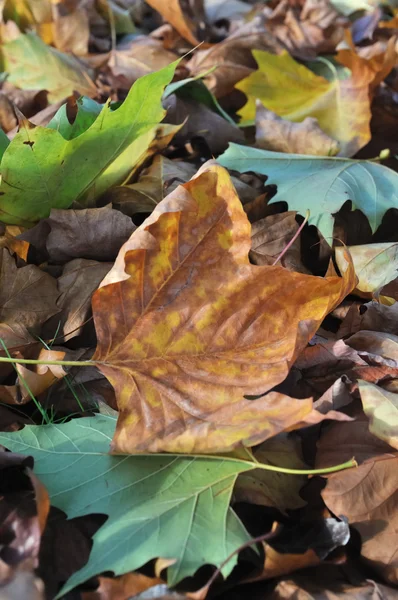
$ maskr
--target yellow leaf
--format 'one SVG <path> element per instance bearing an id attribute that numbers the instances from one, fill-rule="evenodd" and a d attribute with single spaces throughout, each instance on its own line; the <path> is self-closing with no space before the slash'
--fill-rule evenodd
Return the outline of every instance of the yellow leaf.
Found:
<path id="1" fill-rule="evenodd" d="M 368 65 L 368 61 L 360 57 L 351 50 L 341 50 L 337 56 L 338 61 L 352 71 L 348 78 L 340 80 L 336 74 L 332 82 L 317 75 L 293 59 L 287 52 L 277 55 L 266 52 L 254 50 L 253 55 L 258 64 L 259 69 L 240 82 L 235 86 L 247 95 L 248 101 L 239 113 L 244 121 L 253 120 L 255 116 L 255 102 L 258 98 L 265 107 L 280 116 L 294 122 L 300 122 L 309 117 L 317 119 L 319 125 L 325 133 L 340 143 L 340 156 L 352 156 L 370 140 L 370 111 L 369 86 L 374 76 L 374 70 Z"/>

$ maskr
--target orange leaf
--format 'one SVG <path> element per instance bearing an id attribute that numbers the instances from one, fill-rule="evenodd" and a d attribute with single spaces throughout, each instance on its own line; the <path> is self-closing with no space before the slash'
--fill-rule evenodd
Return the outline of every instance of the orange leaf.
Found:
<path id="1" fill-rule="evenodd" d="M 244 395 L 266 393 L 285 378 L 293 361 L 315 332 L 323 319 L 356 285 L 353 269 L 347 271 L 343 279 L 336 277 L 325 279 L 288 271 L 278 266 L 254 266 L 249 263 L 250 225 L 226 170 L 211 162 L 203 166 L 193 179 L 167 196 L 123 246 L 113 267 L 93 297 L 93 310 L 98 340 L 94 359 L 100 362 L 99 367 L 115 388 L 120 413 L 112 448 L 116 452 L 215 452 L 228 451 L 240 445 L 256 444 L 302 421 L 312 410 L 312 400 L 296 400 L 275 392 L 255 401 L 244 399 Z"/>

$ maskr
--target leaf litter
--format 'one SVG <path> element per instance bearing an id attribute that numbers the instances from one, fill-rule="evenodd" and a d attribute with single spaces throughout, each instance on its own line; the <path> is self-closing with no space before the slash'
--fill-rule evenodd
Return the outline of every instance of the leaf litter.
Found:
<path id="1" fill-rule="evenodd" d="M 398 594 L 397 460 L 398 434 L 398 276 L 396 250 L 398 239 L 398 103 L 398 11 L 394 0 L 271 0 L 263 4 L 249 0 L 61 2 L 8 0 L 1 5 L 0 161 L 0 425 L 1 461 L 0 589 L 8 598 L 118 600 L 133 598 L 265 598 L 395 598 Z"/>

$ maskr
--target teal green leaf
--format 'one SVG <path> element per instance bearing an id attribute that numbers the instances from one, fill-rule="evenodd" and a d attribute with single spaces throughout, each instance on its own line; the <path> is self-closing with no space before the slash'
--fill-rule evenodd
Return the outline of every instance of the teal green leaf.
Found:
<path id="1" fill-rule="evenodd" d="M 342 158 L 287 154 L 262 150 L 231 143 L 228 149 L 217 160 L 223 167 L 241 172 L 253 171 L 268 176 L 267 183 L 277 185 L 277 192 L 270 202 L 284 201 L 288 204 L 289 210 L 296 211 L 303 216 L 310 210 L 309 223 L 317 227 L 329 244 L 332 244 L 334 216 L 347 200 L 351 200 L 353 209 L 357 208 L 367 216 L 373 232 L 378 228 L 385 212 L 390 208 L 398 208 L 398 174 L 376 162 L 353 160 Z"/>
<path id="2" fill-rule="evenodd" d="M 96 88 L 90 77 L 90 71 L 83 66 L 79 61 L 72 56 L 63 53 L 45 44 L 39 37 L 32 33 L 22 34 L 15 39 L 2 45 L 2 50 L 4 58 L 4 68 L 9 74 L 8 81 L 23 89 L 44 90 L 49 91 L 49 101 L 54 102 L 62 100 L 76 91 L 87 96 L 96 95 Z"/>
<path id="3" fill-rule="evenodd" d="M 35 460 L 35 473 L 48 490 L 52 504 L 66 512 L 69 518 L 95 513 L 108 514 L 108 519 L 94 536 L 92 549 L 88 563 L 68 580 L 58 597 L 66 593 L 89 578 L 105 571 L 112 571 L 117 575 L 136 569 L 151 559 L 160 557 L 177 561 L 168 569 L 169 584 L 173 585 L 184 578 L 191 575 L 203 564 L 220 565 L 230 554 L 250 538 L 239 519 L 229 506 L 232 489 L 238 473 L 254 468 L 252 464 L 236 458 L 199 457 L 179 455 L 112 455 L 108 454 L 116 423 L 115 417 L 102 415 L 72 420 L 61 425 L 27 426 L 19 432 L 0 433 L 0 443 L 12 451 L 33 456 Z M 223 569 L 224 576 L 231 571 L 237 560 L 234 556 Z"/>
<path id="4" fill-rule="evenodd" d="M 177 62 L 161 70 L 136 80 L 122 106 L 112 111 L 106 103 L 88 130 L 67 141 L 57 130 L 41 127 L 30 129 L 24 125 L 5 151 L 1 165 L 2 180 L 0 190 L 0 221 L 11 224 L 30 225 L 49 215 L 51 208 L 68 208 L 74 201 L 83 199 L 89 192 L 91 199 L 97 197 L 111 186 L 122 182 L 144 155 L 156 135 L 157 128 L 165 113 L 161 103 L 164 88 L 172 79 Z"/>

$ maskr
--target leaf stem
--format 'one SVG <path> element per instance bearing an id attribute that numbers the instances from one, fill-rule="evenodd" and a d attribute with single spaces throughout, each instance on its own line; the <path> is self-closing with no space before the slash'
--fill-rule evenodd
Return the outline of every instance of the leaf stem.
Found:
<path id="1" fill-rule="evenodd" d="M 310 216 L 310 211 L 308 210 L 307 209 L 305 218 L 303 222 L 300 226 L 297 231 L 289 242 L 272 264 L 272 266 L 275 266 L 281 259 L 288 250 L 299 236 L 305 225 L 308 221 Z"/>
<path id="2" fill-rule="evenodd" d="M 98 363 L 95 361 L 74 361 L 52 360 L 54 361 L 47 360 L 27 359 L 8 357 L 0 357 L 0 362 L 6 363 L 19 364 L 38 365 L 61 366 L 75 366 L 79 367 L 90 366 L 97 366 Z"/>
<path id="3" fill-rule="evenodd" d="M 260 463 L 255 463 L 255 468 L 282 473 L 296 475 L 319 475 L 331 473 L 336 472 L 350 468 L 357 467 L 358 465 L 355 459 L 353 458 L 348 461 L 344 463 L 330 467 L 318 469 L 292 469 L 271 465 L 264 464 Z"/>

